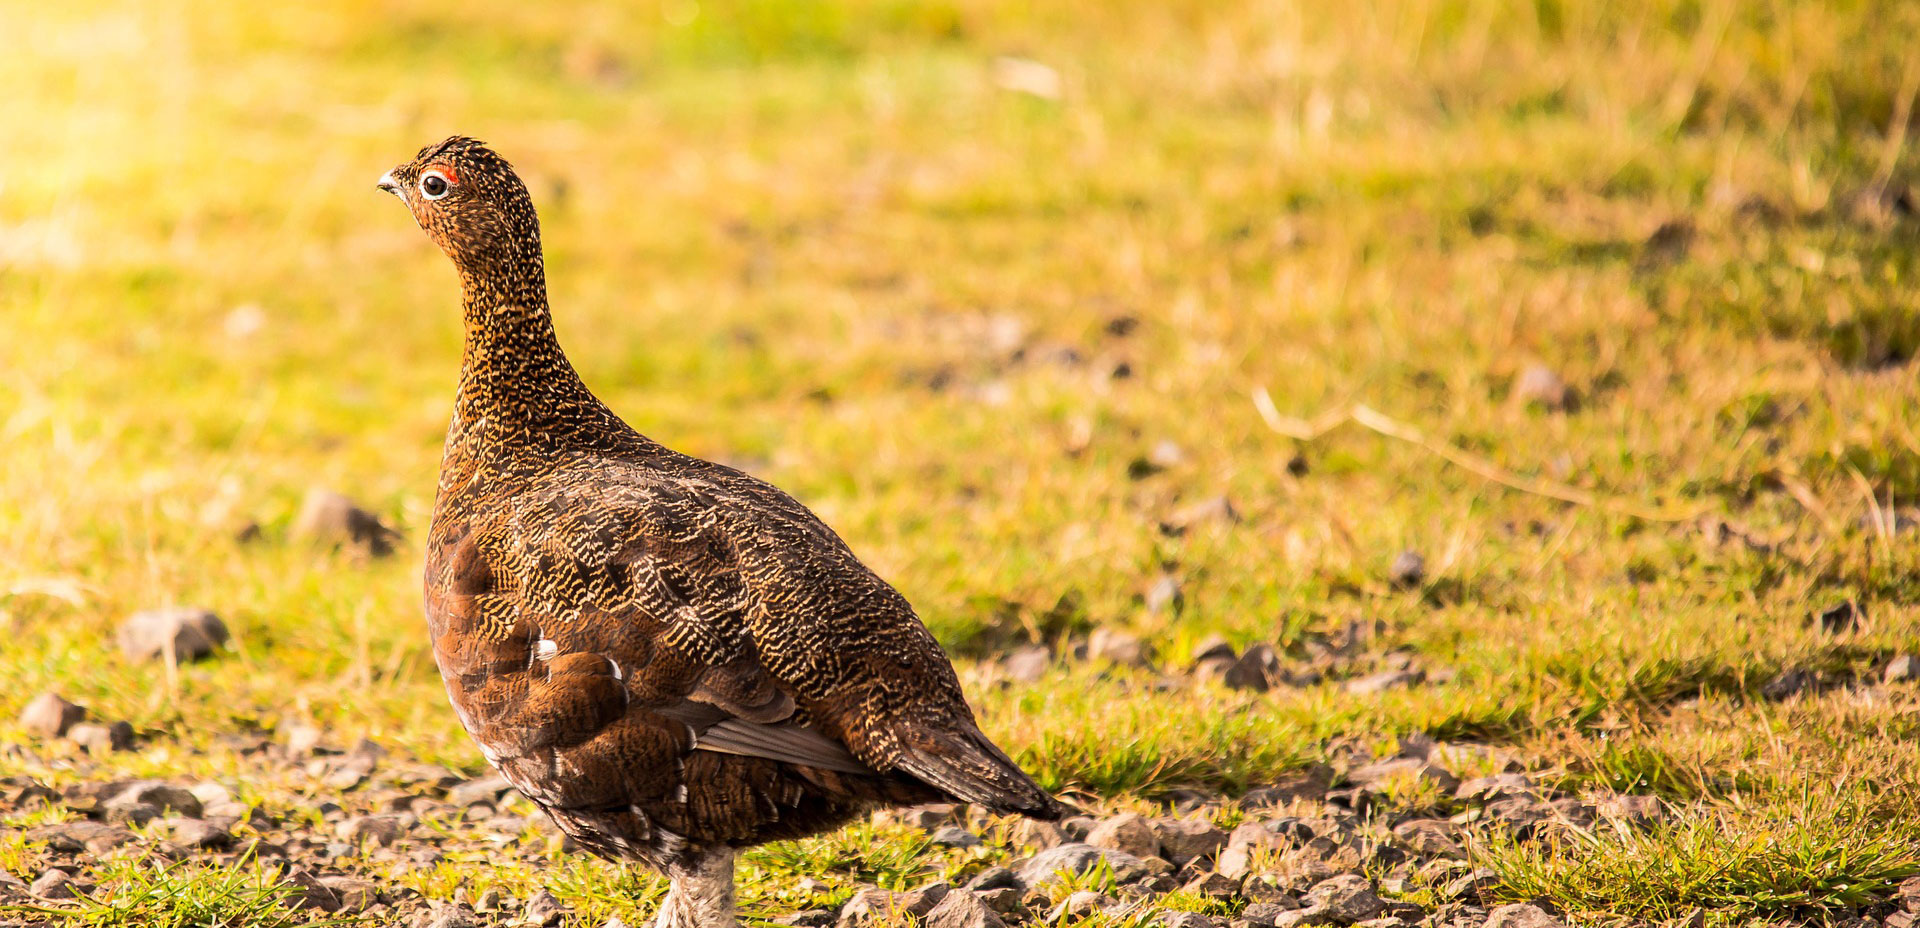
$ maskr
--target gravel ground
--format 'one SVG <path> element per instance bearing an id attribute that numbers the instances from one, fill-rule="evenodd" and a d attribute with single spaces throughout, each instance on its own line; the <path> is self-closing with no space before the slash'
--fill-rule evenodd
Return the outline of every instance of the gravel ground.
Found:
<path id="1" fill-rule="evenodd" d="M 1455 770 L 1509 767 L 1491 747 L 1403 741 L 1399 755 L 1314 767 L 1235 798 L 1183 792 L 1162 803 L 1081 801 L 1091 812 L 1054 825 L 990 816 L 967 807 L 935 806 L 875 813 L 880 824 L 923 832 L 934 846 L 968 849 L 978 861 L 957 879 L 897 892 L 859 885 L 833 873 L 815 874 L 822 885 L 842 889 L 843 905 L 781 914 L 780 923 L 816 928 L 920 921 L 935 928 L 976 928 L 1088 918 L 1183 928 L 1259 928 L 1310 925 L 1551 926 L 1561 918 L 1534 905 L 1492 905 L 1498 875 L 1473 865 L 1469 851 L 1475 836 L 1499 827 L 1534 841 L 1597 826 L 1639 827 L 1662 817 L 1662 805 L 1650 796 L 1563 796 L 1517 768 L 1462 780 Z M 47 776 L 17 775 L 0 780 L 0 817 L 24 823 L 37 867 L 0 877 L 2 926 L 51 923 L 21 907 L 74 908 L 100 885 L 113 860 L 146 855 L 168 861 L 265 862 L 289 889 L 291 905 L 372 923 L 426 926 L 589 924 L 547 892 L 516 899 L 495 890 L 430 899 L 394 877 L 465 853 L 541 864 L 569 851 L 563 838 L 497 776 L 472 777 L 395 757 L 371 741 L 331 751 L 317 732 L 296 729 L 289 738 L 234 738 L 225 746 L 254 766 L 247 780 L 89 779 L 86 764 L 54 763 Z M 1426 812 L 1407 812 L 1409 795 L 1429 797 Z"/>

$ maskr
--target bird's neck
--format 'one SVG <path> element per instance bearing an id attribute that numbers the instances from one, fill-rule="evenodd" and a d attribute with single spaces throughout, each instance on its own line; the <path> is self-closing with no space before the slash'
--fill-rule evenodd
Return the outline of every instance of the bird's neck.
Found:
<path id="1" fill-rule="evenodd" d="M 554 332 L 541 263 L 536 259 L 511 265 L 504 273 L 474 274 L 462 268 L 464 339 L 456 413 L 458 421 L 471 423 L 482 420 L 537 441 L 568 430 L 585 418 L 596 418 L 602 407 L 583 383 L 562 350 Z"/>

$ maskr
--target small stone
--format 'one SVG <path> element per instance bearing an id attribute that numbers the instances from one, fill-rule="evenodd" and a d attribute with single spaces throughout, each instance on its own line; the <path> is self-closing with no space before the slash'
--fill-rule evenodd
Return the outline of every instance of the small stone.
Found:
<path id="1" fill-rule="evenodd" d="M 131 724 L 125 721 L 117 721 L 107 725 L 84 723 L 73 725 L 67 732 L 68 738 L 91 754 L 103 755 L 109 752 L 131 750 L 134 745 L 134 732 Z"/>
<path id="2" fill-rule="evenodd" d="M 1884 670 L 1883 677 L 1883 682 L 1889 684 L 1920 679 L 1920 656 L 1910 655 L 1900 655 L 1892 659 Z"/>
<path id="3" fill-rule="evenodd" d="M 1291 843 L 1285 836 L 1257 821 L 1245 821 L 1230 834 L 1225 848 L 1218 857 L 1217 870 L 1228 877 L 1244 878 L 1261 858 L 1269 858 L 1288 848 Z"/>
<path id="4" fill-rule="evenodd" d="M 1194 646 L 1191 660 L 1196 664 L 1218 658 L 1236 660 L 1238 655 L 1231 643 L 1222 635 L 1215 633 L 1204 638 Z"/>
<path id="5" fill-rule="evenodd" d="M 1527 796 L 1490 802 L 1485 805 L 1485 814 L 1488 820 L 1504 824 L 1523 836 L 1531 834 L 1531 828 L 1554 817 L 1550 807 L 1543 801 Z"/>
<path id="6" fill-rule="evenodd" d="M 210 819 L 217 818 L 245 824 L 257 831 L 264 831 L 277 826 L 278 822 L 276 818 L 262 808 L 237 802 L 228 802 L 205 807 L 205 817 Z"/>
<path id="7" fill-rule="evenodd" d="M 1498 885 L 1499 879 L 1498 873 L 1490 869 L 1483 868 L 1474 870 L 1449 882 L 1442 890 L 1442 897 L 1452 899 L 1479 899 L 1486 890 Z"/>
<path id="8" fill-rule="evenodd" d="M 1781 671 L 1768 680 L 1761 688 L 1762 695 L 1768 700 L 1777 701 L 1783 700 L 1802 692 L 1818 681 L 1812 672 L 1798 668 L 1788 668 Z"/>
<path id="9" fill-rule="evenodd" d="M 1166 909 L 1155 913 L 1149 924 L 1157 928 L 1214 928 L 1213 922 L 1204 915 L 1188 911 Z"/>
<path id="10" fill-rule="evenodd" d="M 23 785 L 8 785 L 9 783 L 20 784 L 20 780 L 16 778 L 0 778 L 0 807 L 12 806 L 19 810 L 24 810 L 57 803 L 60 799 L 60 794 L 54 790 L 30 779 L 25 781 Z"/>
<path id="11" fill-rule="evenodd" d="M 542 890 L 531 898 L 525 908 L 522 924 L 539 928 L 552 928 L 560 923 L 571 910 L 549 891 Z"/>
<path id="12" fill-rule="evenodd" d="M 360 506 L 343 494 L 324 488 L 315 488 L 309 491 L 293 524 L 293 534 L 320 543 L 356 549 L 375 557 L 382 557 L 392 553 L 399 534 L 372 512 Z"/>
<path id="13" fill-rule="evenodd" d="M 1490 912 L 1483 928 L 1567 928 L 1566 923 L 1534 905 L 1521 903 L 1498 906 Z"/>
<path id="14" fill-rule="evenodd" d="M 1570 391 L 1563 379 L 1556 371 L 1542 364 L 1534 363 L 1524 368 L 1515 381 L 1512 390 L 1513 400 L 1524 405 L 1536 405 L 1551 411 L 1558 411 L 1566 408 L 1570 397 Z"/>
<path id="15" fill-rule="evenodd" d="M 1441 819 L 1412 819 L 1396 825 L 1393 830 L 1394 836 L 1416 854 L 1429 857 L 1459 858 L 1464 856 L 1464 850 L 1458 842 L 1460 827 L 1451 822 Z"/>
<path id="16" fill-rule="evenodd" d="M 1289 910 L 1300 907 L 1300 903 L 1295 899 L 1288 880 L 1283 880 L 1278 873 L 1269 871 L 1249 874 L 1242 882 L 1242 893 L 1251 903 L 1275 905 L 1285 910 Z M 1331 875 L 1330 869 L 1326 875 Z"/>
<path id="17" fill-rule="evenodd" d="M 1282 912 L 1275 919 L 1273 928 L 1304 928 L 1304 926 L 1323 926 L 1337 923 L 1325 904 L 1317 904 L 1298 909 Z"/>
<path id="18" fill-rule="evenodd" d="M 931 803 L 893 810 L 889 813 L 894 821 L 912 828 L 929 831 L 952 823 L 955 817 L 956 805 L 948 803 Z"/>
<path id="19" fill-rule="evenodd" d="M 199 782 L 190 787 L 189 791 L 202 805 L 206 809 L 210 809 L 215 806 L 234 802 L 234 796 L 230 790 L 220 783 L 208 780 Z"/>
<path id="20" fill-rule="evenodd" d="M 1062 846 L 1068 843 L 1068 838 L 1065 832 L 1058 824 L 1023 818 L 1015 823 L 1009 833 L 1009 841 L 1016 846 L 1025 847 L 1034 847 L 1044 851 Z"/>
<path id="21" fill-rule="evenodd" d="M 1855 600 L 1846 600 L 1821 612 L 1815 616 L 1815 622 L 1821 631 L 1831 634 L 1837 634 L 1853 630 L 1859 626 L 1866 616 L 1862 608 Z"/>
<path id="22" fill-rule="evenodd" d="M 1203 818 L 1160 818 L 1152 821 L 1153 828 L 1160 841 L 1163 856 L 1177 866 L 1183 866 L 1193 860 L 1212 857 L 1226 845 L 1227 833 Z"/>
<path id="23" fill-rule="evenodd" d="M 1004 924 L 1000 914 L 973 893 L 966 890 L 954 890 L 947 893 L 925 916 L 926 928 L 1001 928 Z"/>
<path id="24" fill-rule="evenodd" d="M 993 866 L 982 871 L 969 881 L 966 888 L 977 892 L 981 891 L 1008 888 L 1019 889 L 1020 885 L 1017 875 L 1009 868 L 1002 866 Z"/>
<path id="25" fill-rule="evenodd" d="M 366 739 L 362 739 L 333 765 L 322 781 L 324 786 L 333 791 L 346 791 L 358 786 L 369 778 L 377 767 L 380 759 L 386 754 L 385 749 Z"/>
<path id="26" fill-rule="evenodd" d="M 1237 657 L 1217 655 L 1193 662 L 1189 672 L 1197 682 L 1215 682 L 1224 686 L 1229 675 L 1238 662 Z"/>
<path id="27" fill-rule="evenodd" d="M 1122 666 L 1143 666 L 1147 663 L 1145 646 L 1139 637 L 1128 632 L 1106 627 L 1093 629 L 1089 637 L 1087 653 L 1090 660 L 1105 661 Z"/>
<path id="28" fill-rule="evenodd" d="M 311 756 L 318 752 L 324 737 L 324 732 L 317 727 L 310 725 L 293 725 L 287 729 L 287 748 L 289 755 L 298 759 Z"/>
<path id="29" fill-rule="evenodd" d="M 1920 912 L 1920 876 L 1914 876 L 1906 879 L 1898 886 L 1895 892 L 1895 899 L 1900 902 L 1908 912 Z"/>
<path id="30" fill-rule="evenodd" d="M 1479 777 L 1463 781 L 1454 792 L 1454 799 L 1467 802 L 1482 802 L 1506 798 L 1538 796 L 1540 791 L 1537 783 L 1525 774 L 1505 773 L 1486 777 Z"/>
<path id="31" fill-rule="evenodd" d="M 1427 910 L 1419 904 L 1401 899 L 1387 899 L 1386 904 L 1386 913 L 1383 918 L 1388 917 L 1397 918 L 1406 923 L 1411 924 L 1423 921 L 1427 916 Z M 1399 892 L 1406 892 L 1407 888 L 1403 882 Z M 1383 887 L 1386 881 L 1382 881 Z"/>
<path id="32" fill-rule="evenodd" d="M 1182 887 L 1183 891 L 1218 900 L 1231 899 L 1239 895 L 1241 888 L 1241 880 L 1219 872 L 1205 872 L 1193 877 Z"/>
<path id="33" fill-rule="evenodd" d="M 86 710 L 82 706 L 69 702 L 54 692 L 48 691 L 37 696 L 24 707 L 17 718 L 17 725 L 30 733 L 46 738 L 58 737 L 67 734 L 70 728 L 86 718 Z"/>
<path id="34" fill-rule="evenodd" d="M 287 874 L 284 882 L 294 890 L 288 897 L 288 904 L 297 909 L 312 909 L 329 913 L 339 911 L 342 904 L 338 894 L 308 871 L 301 869 L 294 869 Z"/>
<path id="35" fill-rule="evenodd" d="M 1022 899 L 1025 894 L 1023 889 L 1011 887 L 992 888 L 973 892 L 987 907 L 1004 916 L 1010 915 L 1020 908 Z"/>
<path id="36" fill-rule="evenodd" d="M 1113 898 L 1097 892 L 1083 890 L 1074 892 L 1049 913 L 1046 920 L 1052 923 L 1058 923 L 1064 918 L 1080 919 L 1096 914 L 1116 902 Z"/>
<path id="37" fill-rule="evenodd" d="M 434 901 L 428 910 L 416 917 L 413 924 L 418 928 L 480 928 L 482 923 L 470 907 L 463 904 L 450 904 Z"/>
<path id="38" fill-rule="evenodd" d="M 138 804 L 151 806 L 163 812 L 170 812 L 189 818 L 200 818 L 204 812 L 197 797 L 187 788 L 162 781 L 145 780 L 134 782 L 122 788 L 104 806 L 110 810 L 115 806 Z"/>
<path id="39" fill-rule="evenodd" d="M 1426 562 L 1421 554 L 1412 550 L 1405 550 L 1398 555 L 1389 567 L 1388 576 L 1392 584 L 1403 589 L 1417 587 L 1424 582 L 1426 575 Z"/>
<path id="40" fill-rule="evenodd" d="M 1663 222 L 1644 242 L 1634 265 L 1634 272 L 1644 274 L 1684 260 L 1695 236 L 1696 232 L 1693 222 L 1684 216 Z"/>
<path id="41" fill-rule="evenodd" d="M 1242 799 L 1242 805 L 1251 808 L 1265 808 L 1283 805 L 1296 800 L 1321 801 L 1333 782 L 1334 771 L 1326 765 L 1316 764 L 1305 768 L 1285 774 L 1271 785 L 1251 790 Z"/>
<path id="42" fill-rule="evenodd" d="M 936 883 L 918 890 L 907 892 L 892 892 L 884 889 L 872 888 L 858 892 L 842 907 L 838 920 L 840 926 L 858 926 L 893 923 L 903 917 L 923 918 L 949 893 L 950 889 L 946 883 Z"/>
<path id="43" fill-rule="evenodd" d="M 835 924 L 837 919 L 833 911 L 822 909 L 809 909 L 773 918 L 773 923 L 794 928 L 825 928 Z"/>
<path id="44" fill-rule="evenodd" d="M 1211 523 L 1228 524 L 1238 522 L 1240 517 L 1230 499 L 1224 495 L 1197 501 L 1183 506 L 1170 513 L 1159 525 L 1164 534 L 1178 536 L 1200 525 Z"/>
<path id="45" fill-rule="evenodd" d="M 1286 904 L 1262 902 L 1251 903 L 1242 910 L 1241 917 L 1253 925 L 1264 926 L 1274 925 L 1282 915 L 1297 908 L 1298 904 L 1288 900 Z"/>
<path id="46" fill-rule="evenodd" d="M 1305 897 L 1310 906 L 1324 906 L 1329 916 L 1341 923 L 1359 922 L 1378 916 L 1386 907 L 1366 877 L 1356 874 L 1343 874 L 1324 881 L 1314 886 Z"/>
<path id="47" fill-rule="evenodd" d="M 951 847 L 965 848 L 979 846 L 983 843 L 981 838 L 964 828 L 957 826 L 948 825 L 939 828 L 932 832 L 930 839 L 934 844 Z"/>
<path id="48" fill-rule="evenodd" d="M 1155 443 L 1147 455 L 1147 461 L 1154 466 L 1162 470 L 1176 467 L 1185 461 L 1186 456 L 1182 448 L 1176 443 L 1170 440 L 1163 439 Z"/>
<path id="49" fill-rule="evenodd" d="M 830 928 L 838 922 L 839 916 L 835 911 L 826 909 L 807 909 L 776 917 L 772 921 L 776 924 L 792 926 L 796 928 Z"/>
<path id="50" fill-rule="evenodd" d="M 228 640 L 228 631 L 218 616 L 209 610 L 195 607 L 171 607 L 137 612 L 122 623 L 117 632 L 117 640 L 122 653 L 134 660 L 148 660 L 167 657 L 170 653 L 175 661 L 196 660 L 212 654 L 216 647 Z"/>
<path id="51" fill-rule="evenodd" d="M 1033 645 L 1016 649 L 1005 657 L 1002 662 L 1002 673 L 1008 681 L 1019 683 L 1033 683 L 1042 679 L 1052 665 L 1052 655 L 1049 649 L 1043 646 Z"/>
<path id="52" fill-rule="evenodd" d="M 335 834 L 351 843 L 373 843 L 383 847 L 391 846 L 401 837 L 412 822 L 412 816 L 407 813 L 381 813 L 356 817 L 342 822 L 336 827 Z"/>
<path id="53" fill-rule="evenodd" d="M 1104 860 L 1118 882 L 1124 883 L 1146 872 L 1143 862 L 1134 856 L 1115 850 L 1095 847 L 1079 843 L 1069 843 L 1042 851 L 1027 860 L 1017 871 L 1021 883 L 1030 887 L 1038 888 L 1055 882 L 1061 872 L 1078 875 L 1088 871 Z"/>
<path id="54" fill-rule="evenodd" d="M 1148 587 L 1143 596 L 1143 604 L 1149 615 L 1157 615 L 1171 610 L 1177 613 L 1184 605 L 1184 593 L 1178 578 L 1170 574 L 1162 574 Z"/>
<path id="55" fill-rule="evenodd" d="M 137 827 L 143 826 L 161 817 L 161 810 L 153 805 L 137 802 L 122 802 L 116 801 L 103 805 L 101 809 L 104 819 L 110 823 L 131 825 Z"/>
<path id="56" fill-rule="evenodd" d="M 1347 680 L 1344 687 L 1349 694 L 1363 695 L 1374 694 L 1397 688 L 1408 687 L 1425 681 L 1425 673 L 1416 669 L 1396 669 Z"/>
<path id="57" fill-rule="evenodd" d="M 1160 841 L 1150 823 L 1143 817 L 1134 813 L 1124 813 L 1102 821 L 1089 832 L 1085 843 L 1098 847 L 1120 851 L 1138 858 L 1157 857 L 1160 853 Z"/>
<path id="58" fill-rule="evenodd" d="M 29 892 L 36 896 L 46 899 L 66 899 L 75 896 L 70 886 L 71 876 L 60 869 L 49 869 L 29 885 Z"/>
<path id="59" fill-rule="evenodd" d="M 77 820 L 31 828 L 25 833 L 28 840 L 46 843 L 51 851 L 67 854 L 101 853 L 134 840 L 136 835 L 125 829 L 86 820 Z"/>
<path id="60" fill-rule="evenodd" d="M 183 847 L 196 850 L 219 850 L 230 846 L 233 841 L 233 834 L 225 824 L 199 819 L 183 819 L 173 828 L 173 841 Z"/>
<path id="61" fill-rule="evenodd" d="M 333 892 L 338 901 L 338 907 L 335 911 L 352 914 L 362 913 L 380 901 L 378 891 L 375 884 L 369 880 L 357 877 L 344 875 L 330 875 L 319 878 L 319 883 Z"/>
<path id="62" fill-rule="evenodd" d="M 495 803 L 501 795 L 513 787 L 502 775 L 490 774 L 481 777 L 465 781 L 448 789 L 447 801 L 453 805 L 463 807 L 481 803 Z"/>
<path id="63" fill-rule="evenodd" d="M 1275 649 L 1269 644 L 1262 642 L 1251 645 L 1225 674 L 1223 681 L 1230 689 L 1248 689 L 1258 692 L 1265 692 L 1279 677 L 1279 660 Z"/>

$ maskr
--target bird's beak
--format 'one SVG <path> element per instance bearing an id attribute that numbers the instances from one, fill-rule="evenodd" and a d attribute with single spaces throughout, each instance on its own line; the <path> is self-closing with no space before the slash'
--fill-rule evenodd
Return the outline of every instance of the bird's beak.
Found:
<path id="1" fill-rule="evenodd" d="M 404 200 L 401 186 L 394 176 L 391 170 L 381 177 L 377 183 L 378 188 Z"/>

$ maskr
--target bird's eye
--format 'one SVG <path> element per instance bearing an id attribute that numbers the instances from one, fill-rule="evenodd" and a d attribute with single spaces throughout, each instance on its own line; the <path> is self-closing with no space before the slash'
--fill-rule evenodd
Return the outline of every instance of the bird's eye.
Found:
<path id="1" fill-rule="evenodd" d="M 423 174 L 419 182 L 419 188 L 423 197 L 430 200 L 442 198 L 449 192 L 450 185 L 447 179 L 437 171 L 429 171 Z"/>

